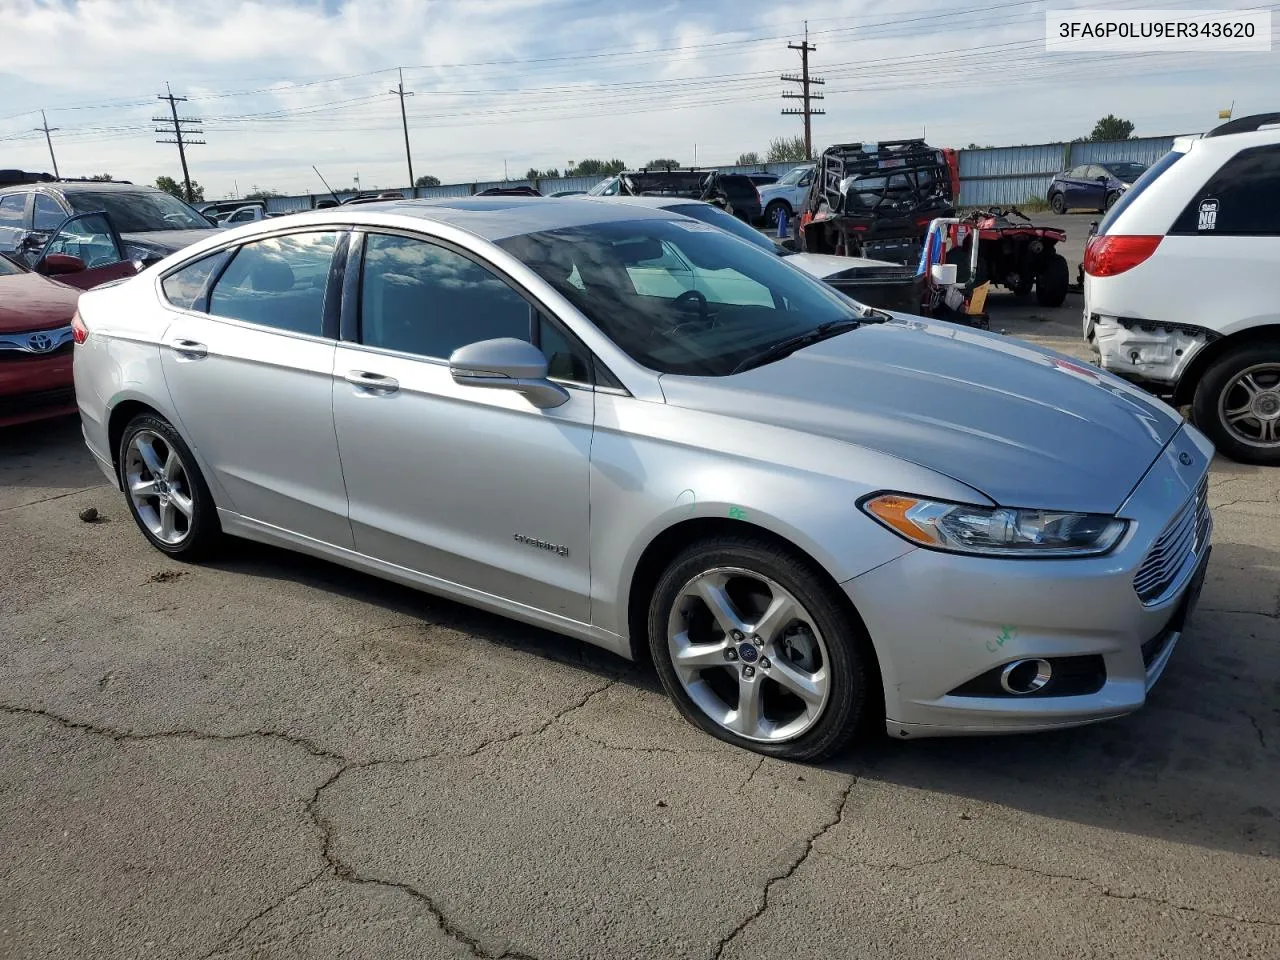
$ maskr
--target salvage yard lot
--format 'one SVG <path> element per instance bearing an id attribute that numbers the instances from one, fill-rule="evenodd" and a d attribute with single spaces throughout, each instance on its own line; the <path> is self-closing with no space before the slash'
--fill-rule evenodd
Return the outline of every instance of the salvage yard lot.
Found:
<path id="1" fill-rule="evenodd" d="M 179 565 L 151 549 L 90 460 L 73 421 L 0 434 L 0 958 L 575 957 L 1280 957 L 1280 472 L 1217 460 L 1210 478 L 1216 543 L 1201 606 L 1145 710 L 1128 719 L 1053 735 L 873 744 L 820 768 L 763 759 L 710 738 L 679 718 L 651 672 L 588 646 L 300 556 L 241 542 L 207 566 Z M 1081 356 L 1078 293 L 1051 312 L 992 295 L 992 327 Z M 1073 274 L 1091 216 L 1065 220 Z"/>

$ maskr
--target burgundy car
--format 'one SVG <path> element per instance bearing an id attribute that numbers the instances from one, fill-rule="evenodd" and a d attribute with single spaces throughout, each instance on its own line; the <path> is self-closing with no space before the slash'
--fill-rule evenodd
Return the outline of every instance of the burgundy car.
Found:
<path id="1" fill-rule="evenodd" d="M 137 264 L 122 258 L 120 240 L 102 214 L 91 214 L 68 221 L 52 240 L 33 270 L 0 253 L 0 427 L 72 413 L 76 410 L 72 374 L 73 320 L 81 291 L 137 273 Z"/>

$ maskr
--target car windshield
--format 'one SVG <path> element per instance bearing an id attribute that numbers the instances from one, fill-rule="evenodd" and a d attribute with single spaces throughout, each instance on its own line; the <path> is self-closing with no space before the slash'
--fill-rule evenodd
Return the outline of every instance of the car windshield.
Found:
<path id="1" fill-rule="evenodd" d="M 776 254 L 779 250 L 773 241 L 738 218 L 724 210 L 711 204 L 700 202 L 693 202 L 684 204 L 667 207 L 668 211 L 692 218 L 720 228 L 763 249 Z"/>
<path id="2" fill-rule="evenodd" d="M 635 361 L 656 372 L 708 376 L 727 376 L 746 359 L 773 345 L 835 322 L 860 319 L 858 305 L 757 246 L 744 243 L 715 227 L 682 218 L 608 222 L 511 237 L 497 244 L 539 274 Z"/>
<path id="3" fill-rule="evenodd" d="M 1148 167 L 1144 164 L 1133 162 L 1107 164 L 1107 169 L 1117 178 L 1126 183 L 1133 183 Z"/>
<path id="4" fill-rule="evenodd" d="M 119 233 L 129 233 L 179 230 L 212 229 L 210 221 L 183 202 L 162 191 L 123 191 L 67 191 L 67 199 L 76 214 L 106 211 Z"/>
<path id="5" fill-rule="evenodd" d="M 619 184 L 619 178 L 615 176 L 604 180 L 588 190 L 587 194 L 593 196 L 610 196 L 614 195 L 618 192 Z"/>
<path id="6" fill-rule="evenodd" d="M 16 275 L 27 272 L 26 270 L 3 254 L 0 254 L 0 276 Z"/>
<path id="7" fill-rule="evenodd" d="M 777 183 L 787 185 L 794 185 L 798 183 L 808 171 L 809 167 L 798 167 L 793 169 L 783 176 Z"/>

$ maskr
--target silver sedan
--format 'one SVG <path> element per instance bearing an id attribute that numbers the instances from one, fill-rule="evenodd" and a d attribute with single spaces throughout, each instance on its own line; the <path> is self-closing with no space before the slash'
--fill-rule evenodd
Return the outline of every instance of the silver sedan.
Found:
<path id="1" fill-rule="evenodd" d="M 129 280 L 84 295 L 75 324 L 74 374 L 85 440 L 104 472 L 122 491 L 144 537 L 176 559 L 207 557 L 224 534 L 285 546 L 598 644 L 628 658 L 651 658 L 678 710 L 714 736 L 771 755 L 810 760 L 833 754 L 870 723 L 898 738 L 1047 729 L 1116 717 L 1140 708 L 1176 646 L 1205 574 L 1211 527 L 1205 496 L 1211 445 L 1169 408 L 1111 375 L 1025 344 L 962 327 L 863 308 L 771 254 L 706 224 L 661 211 L 589 198 L 407 201 L 324 210 L 216 234 Z"/>

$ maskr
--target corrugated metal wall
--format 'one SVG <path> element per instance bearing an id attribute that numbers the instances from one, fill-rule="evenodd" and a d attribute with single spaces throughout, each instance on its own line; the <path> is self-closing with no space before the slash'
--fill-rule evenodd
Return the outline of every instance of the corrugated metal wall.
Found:
<path id="1" fill-rule="evenodd" d="M 1080 163 L 1134 161 L 1150 164 L 1172 148 L 1174 136 L 1133 139 L 1127 141 L 1056 143 L 958 151 L 961 181 L 960 204 L 964 206 L 1008 205 L 1022 203 L 1033 197 L 1043 199 L 1054 174 Z M 534 182 L 524 180 L 479 182 L 444 185 L 418 189 L 418 197 L 458 197 L 472 195 L 488 188 L 533 185 L 545 194 L 566 191 L 587 191 L 603 177 L 551 177 Z M 319 200 L 329 198 L 327 193 L 268 199 L 268 212 L 285 212 L 309 209 Z M 799 164 L 794 161 L 747 166 L 725 166 L 717 168 L 724 172 L 747 173 L 765 171 L 781 176 Z M 393 188 L 407 197 L 413 195 L 411 188 Z M 340 198 L 345 199 L 356 194 L 350 190 L 337 192 Z"/>
<path id="2" fill-rule="evenodd" d="M 1118 141 L 1056 143 L 959 151 L 961 184 L 960 205 L 967 206 L 1009 205 L 1025 203 L 1029 198 L 1044 199 L 1053 175 L 1081 163 L 1133 161 L 1150 164 L 1172 149 L 1174 136 Z"/>

